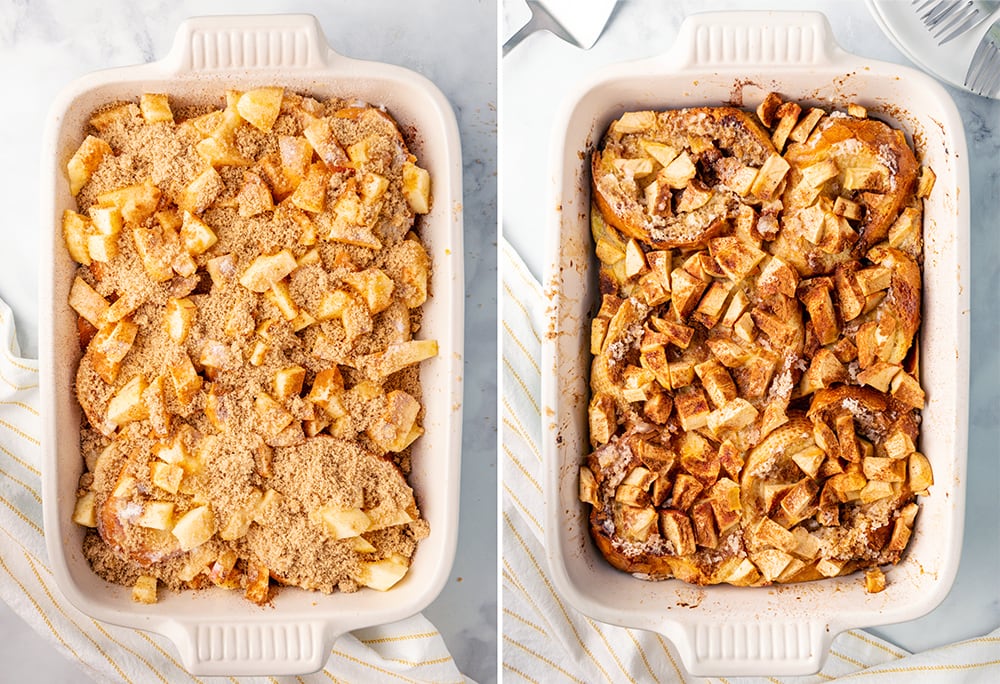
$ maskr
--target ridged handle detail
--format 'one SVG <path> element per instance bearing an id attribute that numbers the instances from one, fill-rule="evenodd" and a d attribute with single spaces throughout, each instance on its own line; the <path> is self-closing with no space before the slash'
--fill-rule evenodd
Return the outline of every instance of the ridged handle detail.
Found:
<path id="1" fill-rule="evenodd" d="M 784 67 L 816 65 L 829 62 L 836 45 L 828 22 L 823 14 L 806 12 L 736 12 L 732 13 L 710 13 L 690 16 L 682 27 L 678 45 L 682 57 L 690 66 L 705 67 L 751 67 L 777 65 Z"/>
<path id="2" fill-rule="evenodd" d="M 249 675 L 267 672 L 274 674 L 302 674 L 320 669 L 327 659 L 333 637 L 327 633 L 322 622 L 305 621 L 301 622 L 189 623 L 174 623 L 168 634 L 177 645 L 185 668 L 195 675 Z"/>
<path id="3" fill-rule="evenodd" d="M 329 49 L 316 18 L 308 15 L 277 16 L 201 17 L 184 22 L 178 31 L 171 55 L 178 70 L 197 72 L 242 69 L 250 70 L 265 69 L 302 69 L 315 68 L 325 65 Z"/>
<path id="4" fill-rule="evenodd" d="M 309 661 L 314 657 L 316 646 L 313 631 L 309 625 L 286 624 L 282 625 L 209 625 L 197 626 L 195 634 L 196 653 L 199 660 L 208 661 L 243 660 L 267 661 L 274 660 Z"/>
<path id="5" fill-rule="evenodd" d="M 688 627 L 686 631 L 692 660 L 688 664 L 692 674 L 710 674 L 714 676 L 799 674 L 818 671 L 825 653 L 827 633 L 822 624 L 809 622 L 772 622 L 764 620 L 759 622 L 726 621 L 719 623 L 703 623 Z"/>
<path id="6" fill-rule="evenodd" d="M 801 660 L 811 657 L 813 648 L 808 625 L 800 623 L 741 624 L 728 622 L 724 624 L 702 625 L 696 626 L 695 649 L 698 659 L 779 660 Z"/>

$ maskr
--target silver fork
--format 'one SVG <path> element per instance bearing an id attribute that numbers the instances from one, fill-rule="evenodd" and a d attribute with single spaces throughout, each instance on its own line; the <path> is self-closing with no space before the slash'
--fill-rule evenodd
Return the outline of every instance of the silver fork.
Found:
<path id="1" fill-rule="evenodd" d="M 996 0 L 912 0 L 917 12 L 925 12 L 919 17 L 935 38 L 940 38 L 939 45 L 942 45 L 970 30 L 988 18 L 990 14 L 1000 6 L 1000 1 Z"/>
<path id="2" fill-rule="evenodd" d="M 989 97 L 1000 97 L 1000 19 L 996 19 L 989 28 L 980 41 L 969 66 L 965 80 L 965 85 L 974 93 Z"/>

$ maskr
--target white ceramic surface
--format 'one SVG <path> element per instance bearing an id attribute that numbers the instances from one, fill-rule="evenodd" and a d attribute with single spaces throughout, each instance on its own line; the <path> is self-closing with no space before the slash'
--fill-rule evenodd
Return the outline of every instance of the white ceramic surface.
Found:
<path id="1" fill-rule="evenodd" d="M 950 594 L 934 611 L 919 619 L 870 629 L 873 633 L 913 653 L 980 636 L 1000 626 L 1000 504 L 996 493 L 1000 488 L 1000 357 L 996 342 L 1000 337 L 1000 232 L 997 225 L 1000 191 L 1000 102 L 947 87 L 960 112 L 968 141 L 971 258 L 969 266 L 972 371 L 966 392 L 969 399 L 968 465 L 965 534 L 959 571 Z M 503 120 L 501 190 L 504 197 L 503 232 L 540 280 L 545 259 L 538 238 L 540 217 L 549 215 L 550 168 L 537 162 L 539 149 L 548 149 L 557 109 L 578 83 L 606 65 L 661 54 L 674 43 L 683 17 L 708 10 L 761 9 L 824 11 L 840 45 L 854 54 L 907 65 L 907 59 L 882 33 L 861 1 L 821 0 L 684 0 L 666 3 L 656 0 L 631 0 L 621 3 L 596 47 L 584 53 L 543 32 L 529 37 L 503 59 Z"/>
<path id="2" fill-rule="evenodd" d="M 612 66 L 585 79 L 556 117 L 552 146 L 553 189 L 543 285 L 550 302 L 549 334 L 543 342 L 542 414 L 554 416 L 545 428 L 547 546 L 553 582 L 565 599 L 583 613 L 614 624 L 657 631 L 671 638 L 692 675 L 803 675 L 819 670 L 833 637 L 843 630 L 914 619 L 932 610 L 947 595 L 959 564 L 964 514 L 968 357 L 968 171 L 964 133 L 958 112 L 939 84 L 923 74 L 907 68 L 849 55 L 835 44 L 826 18 L 816 13 L 741 12 L 697 15 L 686 19 L 671 50 L 648 60 Z M 694 588 L 677 580 L 647 583 L 610 568 L 590 541 L 585 511 L 577 502 L 577 472 L 582 455 L 589 450 L 586 424 L 589 366 L 589 316 L 595 301 L 596 268 L 589 235 L 589 175 L 586 159 L 608 124 L 625 110 L 731 103 L 752 106 L 771 90 L 798 101 L 842 109 L 854 101 L 909 133 L 922 161 L 936 170 L 938 181 L 925 206 L 924 302 L 921 338 L 922 381 L 931 399 L 923 413 L 921 448 L 935 468 L 936 483 L 931 496 L 921 500 L 921 516 L 904 560 L 891 570 L 886 591 L 867 595 L 858 575 L 766 589 L 719 587 Z"/>
<path id="3" fill-rule="evenodd" d="M 495 34 L 495 5 L 446 0 L 423 3 L 418 7 L 386 0 L 366 3 L 234 1 L 213 3 L 214 12 L 271 12 L 310 11 L 318 16 L 331 43 L 343 54 L 403 65 L 424 74 L 443 89 L 458 116 L 463 144 L 466 251 L 466 320 L 470 333 L 464 376 L 464 449 L 476 455 L 463 466 L 461 551 L 441 596 L 423 611 L 439 627 L 460 669 L 479 681 L 493 681 L 496 672 L 495 527 L 495 252 L 481 248 L 495 243 L 495 51 L 480 36 Z M 201 2 L 82 2 L 69 6 L 56 2 L 0 5 L 0 58 L 7 86 L 21 94 L 0 116 L 0 143 L 18 163 L 0 167 L 0 197 L 7 208 L 4 229 L 35 232 L 39 223 L 37 197 L 42 119 L 54 95 L 75 77 L 98 68 L 148 61 L 167 52 L 181 19 L 207 11 Z M 38 242 L 14 238 L 0 259 L 0 295 L 14 306 L 21 345 L 29 355 L 37 353 L 36 277 Z M 6 662 L 19 662 L 39 681 L 68 681 L 66 663 L 45 640 L 29 637 L 16 617 L 6 609 L 0 612 L 1 633 L 21 636 L 0 643 L 0 655 Z M 473 57 L 469 62 L 457 62 L 450 57 L 455 49 Z"/>

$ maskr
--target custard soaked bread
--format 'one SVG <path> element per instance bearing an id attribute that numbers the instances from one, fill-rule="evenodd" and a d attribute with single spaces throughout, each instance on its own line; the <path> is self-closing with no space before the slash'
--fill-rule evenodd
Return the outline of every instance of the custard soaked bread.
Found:
<path id="1" fill-rule="evenodd" d="M 409 484 L 410 446 L 423 433 L 418 363 L 438 353 L 435 340 L 415 338 L 429 284 L 431 262 L 414 227 L 416 215 L 430 211 L 430 175 L 416 164 L 394 120 L 377 106 L 335 98 L 322 102 L 275 87 L 225 93 L 226 107 L 176 107 L 164 95 L 146 94 L 137 102 L 113 103 L 93 114 L 88 135 L 67 166 L 79 210 L 64 215 L 63 230 L 69 254 L 80 264 L 68 302 L 78 314 L 82 355 L 74 387 L 85 418 L 80 437 L 86 462 L 74 519 L 90 529 L 83 548 L 98 575 L 134 587 L 136 600 L 154 601 L 158 583 L 173 588 L 213 586 L 242 590 L 252 602 L 266 603 L 279 583 L 327 592 L 390 588 L 406 574 L 418 541 L 429 533 Z"/>
<path id="2" fill-rule="evenodd" d="M 592 231 L 600 264 L 601 303 L 591 327 L 590 453 L 580 471 L 580 499 L 590 505 L 591 536 L 614 566 L 647 579 L 675 577 L 697 584 L 759 585 L 831 577 L 867 568 L 866 585 L 871 592 L 885 587 L 879 566 L 898 562 L 913 530 L 918 503 L 933 482 L 930 463 L 916 448 L 924 394 L 919 382 L 916 337 L 920 323 L 922 199 L 933 189 L 934 173 L 919 166 L 903 135 L 852 104 L 846 114 L 784 102 L 772 92 L 753 114 L 729 107 L 627 113 L 612 124 L 592 159 Z"/>

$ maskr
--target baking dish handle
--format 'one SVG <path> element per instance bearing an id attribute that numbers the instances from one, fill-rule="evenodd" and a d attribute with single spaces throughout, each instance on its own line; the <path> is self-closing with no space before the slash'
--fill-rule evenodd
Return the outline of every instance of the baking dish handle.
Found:
<path id="1" fill-rule="evenodd" d="M 182 663 L 193 676 L 227 676 L 254 675 L 264 672 L 274 675 L 293 675 L 320 670 L 328 660 L 336 636 L 328 631 L 329 624 L 321 621 L 282 622 L 278 621 L 250 621 L 214 623 L 209 619 L 196 621 L 169 621 L 161 631 L 177 646 Z"/>
<path id="2" fill-rule="evenodd" d="M 208 16 L 191 18 L 180 24 L 171 50 L 162 63 L 168 71 L 178 74 L 240 69 L 251 70 L 288 70 L 311 69 L 329 66 L 330 59 L 336 56 L 330 49 L 318 21 L 311 15 L 287 15 Z"/>
<path id="3" fill-rule="evenodd" d="M 744 11 L 695 14 L 687 17 L 680 28 L 677 40 L 668 54 L 669 58 L 680 63 L 681 68 L 691 68 L 702 72 L 707 68 L 742 68 L 780 66 L 784 69 L 800 67 L 805 68 L 828 64 L 837 59 L 841 61 L 846 54 L 837 44 L 827 18 L 820 12 L 791 12 Z"/>
<path id="4" fill-rule="evenodd" d="M 723 622 L 701 623 L 685 625 L 681 635 L 674 635 L 674 642 L 688 671 L 695 676 L 787 676 L 811 674 L 819 671 L 834 634 L 828 625 L 818 622 L 773 621 L 765 620 L 744 621 L 727 619 Z"/>

